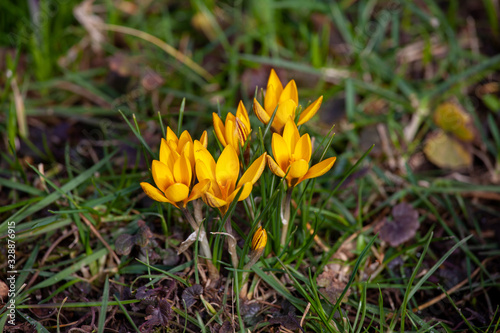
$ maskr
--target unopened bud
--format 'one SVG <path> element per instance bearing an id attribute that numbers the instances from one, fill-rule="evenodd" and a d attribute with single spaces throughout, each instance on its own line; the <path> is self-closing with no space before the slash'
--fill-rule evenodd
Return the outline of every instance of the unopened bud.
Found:
<path id="1" fill-rule="evenodd" d="M 261 227 L 259 227 L 255 233 L 252 240 L 252 251 L 262 251 L 265 247 L 267 243 L 267 234 L 266 230 Z"/>

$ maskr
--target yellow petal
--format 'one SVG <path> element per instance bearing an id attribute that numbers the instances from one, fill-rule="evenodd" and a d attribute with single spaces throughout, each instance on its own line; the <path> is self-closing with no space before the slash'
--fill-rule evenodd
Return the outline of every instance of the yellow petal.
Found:
<path id="1" fill-rule="evenodd" d="M 192 170 L 194 170 L 195 161 L 194 150 L 194 146 L 192 142 L 188 141 L 187 141 L 184 146 L 183 151 L 182 149 L 182 154 L 184 154 L 190 163 L 191 169 Z"/>
<path id="2" fill-rule="evenodd" d="M 159 161 L 155 160 L 153 160 L 152 165 L 152 173 L 154 181 L 157 187 L 163 192 L 169 186 L 174 183 L 174 178 L 170 169 L 163 163 Z"/>
<path id="3" fill-rule="evenodd" d="M 159 160 L 163 163 L 168 165 L 167 161 L 168 159 L 170 154 L 168 145 L 165 139 L 162 138 L 161 141 L 159 155 Z"/>
<path id="4" fill-rule="evenodd" d="M 275 117 L 272 124 L 273 129 L 275 132 L 282 133 L 284 125 L 290 120 L 294 121 L 296 108 L 297 108 L 297 104 L 293 100 L 289 99 L 284 102 L 279 104 Z"/>
<path id="5" fill-rule="evenodd" d="M 187 202 L 192 201 L 197 199 L 207 192 L 209 190 L 211 182 L 207 179 L 205 179 L 194 185 L 189 196 L 187 200 Z"/>
<path id="6" fill-rule="evenodd" d="M 215 180 L 215 173 L 212 173 L 211 171 L 202 160 L 197 160 L 195 166 L 196 173 L 197 177 L 200 182 L 204 180 L 216 181 Z"/>
<path id="7" fill-rule="evenodd" d="M 309 166 L 308 162 L 303 159 L 302 159 L 295 161 L 290 165 L 290 169 L 287 176 L 287 179 L 297 179 L 303 177 L 307 172 L 309 168 Z"/>
<path id="8" fill-rule="evenodd" d="M 189 187 L 184 184 L 179 183 L 175 183 L 167 188 L 165 191 L 165 195 L 168 200 L 175 203 L 181 202 L 185 200 L 188 197 L 189 193 Z"/>
<path id="9" fill-rule="evenodd" d="M 188 131 L 187 130 L 183 131 L 183 132 L 179 138 L 178 142 L 178 146 L 177 151 L 178 152 L 180 153 L 183 149 L 187 142 L 191 142 L 192 143 L 193 141 Z"/>
<path id="10" fill-rule="evenodd" d="M 252 183 L 250 182 L 248 182 L 243 185 L 243 189 L 238 199 L 238 201 L 241 201 L 247 198 L 250 194 L 252 190 Z M 233 201 L 240 190 L 241 189 L 241 185 L 240 187 L 236 188 L 228 197 L 226 201 L 228 204 L 232 202 Z"/>
<path id="11" fill-rule="evenodd" d="M 290 162 L 290 154 L 289 150 L 288 145 L 283 138 L 278 133 L 273 133 L 272 142 L 272 148 L 274 159 L 279 166 L 283 170 L 287 170 L 288 166 Z"/>
<path id="12" fill-rule="evenodd" d="M 234 148 L 235 148 L 237 155 L 238 153 L 239 149 L 238 133 L 237 129 L 236 120 L 234 116 L 230 113 L 229 112 L 226 119 L 225 128 L 225 133 L 226 143 Z"/>
<path id="13" fill-rule="evenodd" d="M 140 184 L 144 192 L 152 199 L 156 201 L 163 202 L 167 202 L 171 203 L 164 195 L 161 191 L 154 187 L 150 184 L 145 182 L 141 182 Z"/>
<path id="14" fill-rule="evenodd" d="M 298 93 L 296 84 L 294 80 L 291 80 L 286 86 L 283 90 L 279 98 L 279 99 L 278 103 L 281 104 L 285 102 L 290 99 L 294 101 L 296 106 L 297 104 L 298 106 Z"/>
<path id="15" fill-rule="evenodd" d="M 267 155 L 267 159 L 268 165 L 271 171 L 276 175 L 281 178 L 285 177 L 285 172 L 280 167 L 272 158 L 271 156 Z"/>
<path id="16" fill-rule="evenodd" d="M 249 182 L 252 184 L 256 184 L 255 183 L 260 177 L 265 167 L 266 157 L 267 153 L 264 153 L 251 164 L 251 165 L 245 172 L 238 182 L 238 186 L 242 186 L 240 185 Z"/>
<path id="17" fill-rule="evenodd" d="M 214 159 L 213 157 L 207 149 L 197 140 L 195 140 L 194 145 L 194 153 L 196 164 L 198 160 L 204 161 L 203 162 L 209 171 L 210 179 L 214 181 L 215 181 L 215 168 L 216 164 Z"/>
<path id="18" fill-rule="evenodd" d="M 264 100 L 264 107 L 270 117 L 278 104 L 279 98 L 283 91 L 283 87 L 281 82 L 273 68 L 271 71 L 266 88 L 266 92 Z"/>
<path id="19" fill-rule="evenodd" d="M 176 183 L 181 183 L 189 187 L 191 183 L 192 175 L 191 164 L 183 152 L 182 154 L 177 160 L 174 165 L 173 169 L 173 173 L 174 177 Z"/>
<path id="20" fill-rule="evenodd" d="M 254 100 L 253 109 L 255 114 L 257 117 L 262 123 L 267 125 L 269 122 L 271 116 L 262 108 L 262 107 L 259 102 L 255 99 Z M 272 116 L 272 112 L 274 112 L 274 108 L 271 112 L 271 114 Z"/>
<path id="21" fill-rule="evenodd" d="M 218 198 L 211 193 L 207 191 L 205 194 L 206 203 L 212 207 L 218 208 L 227 205 L 227 203 L 225 200 Z"/>
<path id="22" fill-rule="evenodd" d="M 291 155 L 295 150 L 295 148 L 300 138 L 300 135 L 296 125 L 293 119 L 289 119 L 287 122 L 283 131 L 283 138 L 286 143 L 290 153 Z"/>
<path id="23" fill-rule="evenodd" d="M 311 157 L 312 149 L 311 144 L 311 140 L 309 136 L 310 135 L 306 133 L 300 138 L 294 148 L 295 149 L 293 153 L 292 154 L 292 159 L 295 160 L 303 159 L 309 163 Z"/>
<path id="24" fill-rule="evenodd" d="M 320 97 L 308 106 L 300 115 L 297 125 L 301 125 L 305 123 L 311 119 L 316 113 L 319 109 L 321 105 L 323 100 L 323 96 L 320 96 Z"/>
<path id="25" fill-rule="evenodd" d="M 329 171 L 332 167 L 336 160 L 336 157 L 331 157 L 311 167 L 308 171 L 297 183 L 297 184 L 307 179 L 319 177 Z"/>
<path id="26" fill-rule="evenodd" d="M 270 74 L 267 85 L 273 85 L 273 86 L 278 88 L 280 95 L 283 88 L 282 84 L 277 74 L 274 69 L 271 69 Z"/>
<path id="27" fill-rule="evenodd" d="M 236 126 L 238 138 L 238 140 L 241 146 L 244 146 L 246 141 L 249 134 L 249 132 L 243 122 L 238 118 L 236 118 Z"/>
<path id="28" fill-rule="evenodd" d="M 166 140 L 168 142 L 173 140 L 174 144 L 175 142 L 175 147 L 177 147 L 178 143 L 178 138 L 176 134 L 172 131 L 170 127 L 167 127 Z"/>
<path id="29" fill-rule="evenodd" d="M 216 180 L 220 188 L 221 187 L 226 188 L 227 192 L 228 193 L 232 192 L 235 186 L 239 173 L 239 161 L 238 156 L 235 150 L 232 146 L 228 145 L 223 151 L 219 157 L 216 166 L 215 175 L 216 173 Z"/>
<path id="30" fill-rule="evenodd" d="M 242 101 L 240 100 L 237 110 L 236 114 L 236 118 L 240 119 L 243 123 L 248 132 L 247 131 L 247 136 L 251 130 L 251 126 L 249 118 L 248 113 Z"/>
<path id="31" fill-rule="evenodd" d="M 213 124 L 215 132 L 216 135 L 220 143 L 225 147 L 227 143 L 225 139 L 225 128 L 223 123 L 219 116 L 218 117 L 217 113 L 213 113 Z"/>
<path id="32" fill-rule="evenodd" d="M 207 132 L 205 129 L 202 134 L 199 141 L 200 141 L 202 145 L 206 148 L 208 144 L 208 139 Z"/>
<path id="33" fill-rule="evenodd" d="M 171 169 L 172 169 L 176 159 L 177 159 L 179 155 L 176 151 L 172 151 L 166 140 L 162 138 L 161 141 L 159 159 L 160 157 L 160 162 L 164 163 L 166 165 Z"/>

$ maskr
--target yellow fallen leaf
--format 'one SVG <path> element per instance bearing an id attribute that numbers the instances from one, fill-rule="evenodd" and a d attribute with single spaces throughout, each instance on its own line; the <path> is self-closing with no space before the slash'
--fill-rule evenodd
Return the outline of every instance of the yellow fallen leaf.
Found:
<path id="1" fill-rule="evenodd" d="M 451 102 L 446 102 L 439 105 L 434 112 L 434 121 L 438 127 L 451 134 L 463 141 L 468 142 L 472 141 L 474 138 L 474 134 L 472 122 L 470 115 L 463 110 L 459 105 Z"/>
<path id="2" fill-rule="evenodd" d="M 472 154 L 457 140 L 440 130 L 431 133 L 427 138 L 424 144 L 424 152 L 428 160 L 437 166 L 444 169 L 459 169 L 470 166 L 472 163 Z"/>

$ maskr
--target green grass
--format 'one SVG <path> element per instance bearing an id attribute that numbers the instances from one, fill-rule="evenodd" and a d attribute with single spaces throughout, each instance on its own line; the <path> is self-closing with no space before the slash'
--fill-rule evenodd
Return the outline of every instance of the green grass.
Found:
<path id="1" fill-rule="evenodd" d="M 28 2 L 0 4 L 0 55 L 2 72 L 0 94 L 0 131 L 2 138 L 0 169 L 0 235 L 1 281 L 7 277 L 8 221 L 16 223 L 16 325 L 34 324 L 40 332 L 57 332 L 86 326 L 100 333 L 121 327 L 140 332 L 151 318 L 169 322 L 158 331 L 193 332 L 217 330 L 227 322 L 237 332 L 277 332 L 281 325 L 293 331 L 320 332 L 453 332 L 458 331 L 495 332 L 500 324 L 499 305 L 497 206 L 500 191 L 499 79 L 500 57 L 498 10 L 492 0 L 479 1 L 476 9 L 459 1 L 341 1 L 255 0 L 247 2 L 153 2 L 136 5 L 132 2 L 96 1 L 93 9 L 102 22 L 104 40 L 98 51 L 92 49 L 89 31 L 72 14 L 79 1 L 43 0 L 35 11 L 41 15 L 39 24 L 33 21 Z M 302 109 L 322 94 L 325 100 L 317 116 L 299 129 L 314 138 L 313 163 L 336 155 L 336 164 L 326 175 L 300 184 L 292 193 L 291 221 L 285 247 L 280 244 L 282 228 L 280 209 L 287 192 L 281 181 L 267 167 L 247 200 L 232 204 L 225 218 L 205 204 L 201 211 L 215 265 L 222 278 L 209 284 L 200 245 L 197 241 L 182 255 L 175 252 L 192 231 L 176 207 L 148 200 L 138 183 L 152 180 L 150 170 L 168 126 L 178 134 L 187 129 L 195 139 L 206 129 L 209 136 L 209 149 L 216 159 L 222 149 L 212 127 L 212 111 L 224 118 L 242 101 L 249 112 L 252 129 L 249 163 L 266 151 L 271 154 L 271 128 L 260 123 L 251 108 L 254 96 L 261 102 L 270 68 L 276 68 L 283 83 L 296 79 Z M 459 104 L 470 118 L 476 140 L 462 145 L 474 155 L 472 166 L 458 170 L 440 169 L 427 160 L 422 150 L 430 134 L 438 128 L 433 120 L 434 109 L 446 100 Z M 391 216 L 391 208 L 405 201 L 418 211 L 420 226 L 413 238 L 393 248 L 380 238 L 381 222 Z M 253 235 L 260 223 L 268 232 L 268 244 L 260 261 L 246 270 Z M 241 265 L 233 269 L 227 249 L 224 221 L 230 215 Z M 136 241 L 131 253 L 114 256 L 116 240 L 126 233 Z M 186 307 L 186 290 L 196 284 L 203 285 L 203 300 L 196 294 L 193 306 Z M 238 298 L 245 274 L 253 301 Z M 0 327 L 10 330 L 5 304 L 0 311 Z M 148 304 L 157 308 L 152 318 L 147 310 Z M 321 283 L 329 275 L 329 286 Z"/>

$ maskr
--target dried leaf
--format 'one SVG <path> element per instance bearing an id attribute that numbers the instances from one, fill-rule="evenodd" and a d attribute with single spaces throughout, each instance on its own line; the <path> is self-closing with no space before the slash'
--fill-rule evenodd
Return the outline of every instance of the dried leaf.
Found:
<path id="1" fill-rule="evenodd" d="M 289 330 L 293 330 L 299 329 L 305 332 L 300 325 L 299 321 L 296 317 L 295 312 L 295 307 L 288 301 L 284 300 L 281 304 L 281 309 L 280 313 L 273 316 L 273 318 L 270 318 L 269 321 L 270 324 L 279 324 L 285 328 Z"/>
<path id="2" fill-rule="evenodd" d="M 395 247 L 414 237 L 419 227 L 419 223 L 418 219 L 419 215 L 417 211 L 408 203 L 402 203 L 393 207 L 392 212 L 393 221 L 389 222 L 386 218 L 378 236 L 384 241 L 388 242 L 393 247 Z"/>
<path id="3" fill-rule="evenodd" d="M 94 52 L 102 52 L 102 46 L 106 40 L 105 36 L 102 31 L 102 26 L 105 24 L 102 18 L 94 13 L 92 3 L 93 5 L 93 0 L 85 0 L 73 9 L 74 16 L 82 25 L 87 31 L 89 35 L 91 41 L 91 45 Z"/>
<path id="4" fill-rule="evenodd" d="M 182 253 L 188 249 L 197 239 L 197 236 L 200 241 L 202 241 L 204 236 L 205 236 L 205 232 L 199 232 L 199 230 L 197 230 L 190 234 L 186 240 L 182 242 L 178 249 L 177 253 L 178 255 Z M 200 234 L 199 237 L 198 236 L 198 234 Z"/>
<path id="5" fill-rule="evenodd" d="M 257 324 L 258 322 L 262 320 L 261 316 L 257 316 L 261 310 L 261 305 L 258 303 L 253 303 L 245 302 L 245 303 L 241 305 L 240 311 L 241 315 L 242 316 L 245 323 L 249 326 L 253 326 Z"/>
<path id="6" fill-rule="evenodd" d="M 472 154 L 459 142 L 441 131 L 431 133 L 427 138 L 424 145 L 424 152 L 428 160 L 437 166 L 444 169 L 459 169 L 470 166 L 472 163 Z"/>
<path id="7" fill-rule="evenodd" d="M 141 82 L 142 86 L 147 90 L 150 91 L 155 89 L 162 85 L 165 81 L 160 75 L 152 70 L 147 70 L 143 75 Z"/>
<path id="8" fill-rule="evenodd" d="M 169 298 L 171 293 L 175 290 L 177 286 L 175 281 L 166 279 L 161 282 L 166 282 L 167 285 L 161 285 L 153 289 L 150 289 L 145 286 L 139 287 L 136 293 L 136 299 L 146 300 L 151 299 L 155 300 L 156 299 L 165 299 Z"/>
<path id="9" fill-rule="evenodd" d="M 203 293 L 203 288 L 200 284 L 196 284 L 192 286 L 185 289 L 182 293 L 182 299 L 185 303 L 187 308 L 189 308 L 196 303 L 196 298 Z"/>
<path id="10" fill-rule="evenodd" d="M 272 324 L 279 324 L 285 328 L 289 330 L 295 331 L 295 330 L 299 329 L 303 332 L 305 332 L 301 326 L 299 321 L 294 314 L 290 313 L 289 313 L 285 315 L 279 315 L 269 319 L 269 323 Z"/>
<path id="11" fill-rule="evenodd" d="M 0 281 L 0 299 L 3 304 L 4 304 L 7 302 L 7 298 L 9 290 L 9 289 L 6 283 L 2 281 Z"/>
<path id="12" fill-rule="evenodd" d="M 225 321 L 219 330 L 219 333 L 228 333 L 233 332 L 233 328 L 230 321 Z"/>
<path id="13" fill-rule="evenodd" d="M 132 249 L 135 244 L 135 237 L 131 235 L 127 234 L 121 234 L 115 241 L 115 252 L 120 255 L 129 255 Z"/>
<path id="14" fill-rule="evenodd" d="M 139 221 L 138 223 L 140 227 L 140 228 L 137 235 L 135 239 L 135 244 L 141 247 L 145 247 L 149 244 L 149 240 L 153 238 L 153 235 L 150 229 L 147 225 L 145 225 L 144 221 Z"/>
<path id="15" fill-rule="evenodd" d="M 150 306 L 146 309 L 146 313 L 150 315 L 145 317 L 146 320 L 147 321 L 140 326 L 140 332 L 151 332 L 154 326 L 160 325 L 164 327 L 167 326 L 172 316 L 172 309 L 170 304 L 167 300 L 161 299 L 156 306 Z"/>
<path id="16" fill-rule="evenodd" d="M 434 112 L 434 122 L 443 130 L 453 135 L 457 138 L 463 141 L 469 142 L 474 139 L 474 134 L 473 127 L 470 115 L 463 110 L 459 105 L 451 102 L 446 102 L 439 105 Z"/>
<path id="17" fill-rule="evenodd" d="M 318 287 L 322 287 L 320 290 L 323 294 L 327 296 L 331 303 L 336 303 L 338 299 L 342 294 L 348 283 L 340 280 L 338 275 L 336 271 L 330 270 L 326 270 L 317 277 L 317 283 Z M 346 302 L 351 292 L 350 287 L 343 297 L 342 302 Z"/>

